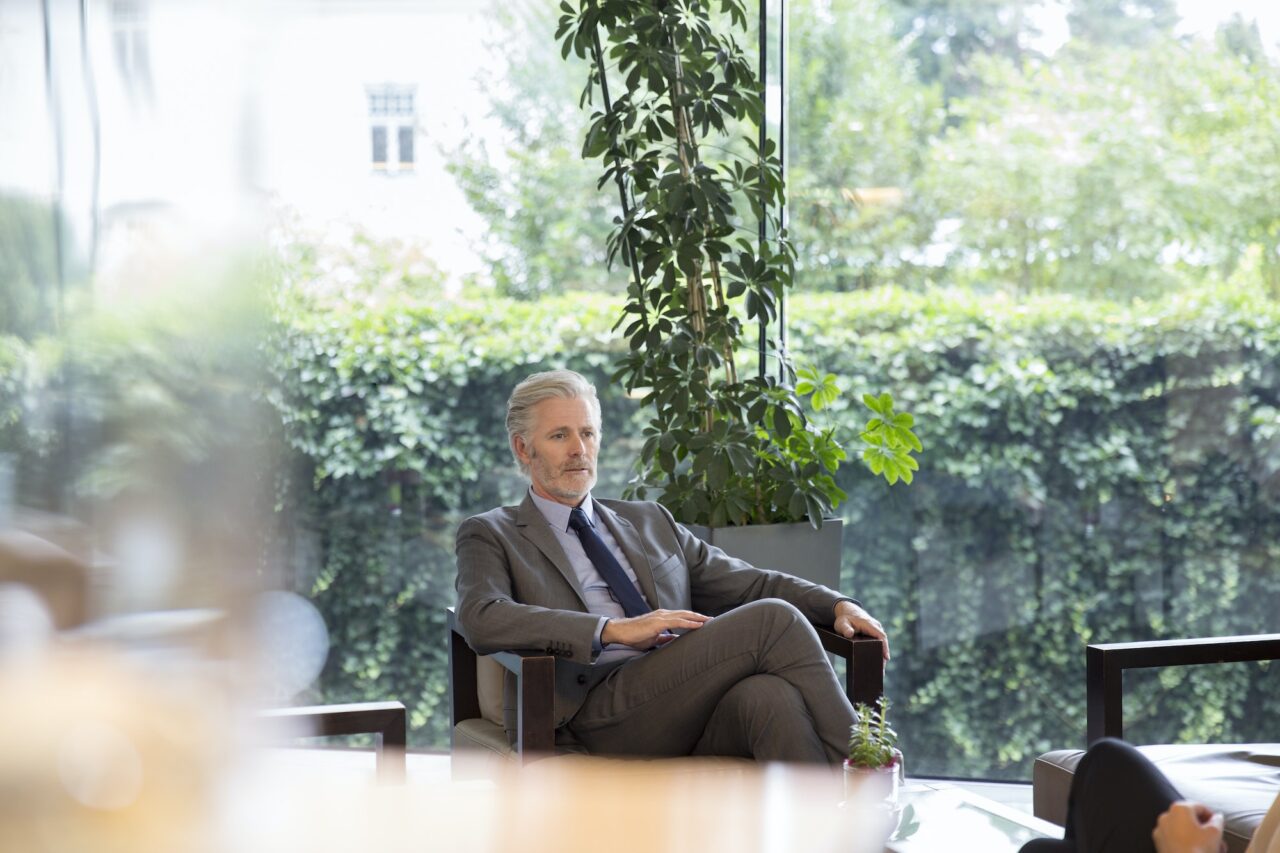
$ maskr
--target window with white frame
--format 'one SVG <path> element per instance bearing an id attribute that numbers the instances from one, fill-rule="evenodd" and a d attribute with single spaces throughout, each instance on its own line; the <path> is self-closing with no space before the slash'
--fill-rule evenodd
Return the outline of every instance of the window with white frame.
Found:
<path id="1" fill-rule="evenodd" d="M 387 173 L 413 171 L 415 159 L 414 140 L 416 120 L 415 103 L 416 85 L 383 84 L 366 87 L 369 107 L 371 157 L 373 170 Z"/>

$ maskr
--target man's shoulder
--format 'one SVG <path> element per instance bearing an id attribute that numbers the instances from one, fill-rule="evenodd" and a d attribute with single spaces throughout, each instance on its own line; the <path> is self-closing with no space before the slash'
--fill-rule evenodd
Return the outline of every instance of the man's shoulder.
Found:
<path id="1" fill-rule="evenodd" d="M 669 521 L 671 517 L 670 512 L 659 503 L 651 501 L 622 500 L 614 499 L 598 499 L 593 497 L 593 501 L 598 505 L 603 507 L 630 521 L 660 519 Z"/>
<path id="2" fill-rule="evenodd" d="M 469 517 L 462 522 L 459 527 L 460 531 L 469 527 L 479 526 L 494 529 L 502 529 L 511 527 L 516 525 L 520 509 L 518 505 L 498 507 Z"/>

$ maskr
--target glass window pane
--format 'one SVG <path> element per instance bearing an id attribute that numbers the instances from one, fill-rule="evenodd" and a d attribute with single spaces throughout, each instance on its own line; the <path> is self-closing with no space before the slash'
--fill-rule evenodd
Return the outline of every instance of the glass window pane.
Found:
<path id="1" fill-rule="evenodd" d="M 1273 160 L 1280 86 L 1280 16 L 1246 2 L 1035 3 L 964 0 L 944 4 L 903 0 L 789 0 L 788 112 L 789 222 L 798 247 L 797 291 L 788 303 L 797 354 L 892 393 L 915 415 L 926 449 L 915 483 L 899 498 L 854 470 L 842 476 L 857 534 L 845 540 L 848 589 L 889 622 L 896 655 L 886 679 L 911 773 L 1027 780 L 1037 753 L 1083 742 L 1086 644 L 1275 631 L 1280 598 L 1274 558 L 1280 497 L 1275 334 L 1280 284 L 1280 176 L 1257 166 Z M 1272 739 L 1254 709 L 1274 701 L 1277 679 L 1252 666 L 1197 668 L 1131 680 L 1125 703 L 1134 736 L 1150 741 Z M 806 311 L 843 305 L 846 334 Z"/>
<path id="2" fill-rule="evenodd" d="M 376 126 L 371 129 L 372 133 L 372 159 L 375 164 L 385 164 L 387 161 L 387 128 L 383 126 Z"/>
<path id="3" fill-rule="evenodd" d="M 398 130 L 398 159 L 401 164 L 412 164 L 414 161 L 414 129 L 411 127 L 400 127 Z"/>

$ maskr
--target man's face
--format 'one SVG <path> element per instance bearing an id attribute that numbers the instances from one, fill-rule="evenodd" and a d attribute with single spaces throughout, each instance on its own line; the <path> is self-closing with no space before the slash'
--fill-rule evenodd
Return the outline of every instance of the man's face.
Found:
<path id="1" fill-rule="evenodd" d="M 519 458 L 529 466 L 533 491 L 542 497 L 570 506 L 577 506 L 596 483 L 596 459 L 599 447 L 600 426 L 590 403 L 584 398 L 550 398 L 533 406 L 534 424 L 528 443 L 519 434 L 513 438 L 513 445 Z"/>

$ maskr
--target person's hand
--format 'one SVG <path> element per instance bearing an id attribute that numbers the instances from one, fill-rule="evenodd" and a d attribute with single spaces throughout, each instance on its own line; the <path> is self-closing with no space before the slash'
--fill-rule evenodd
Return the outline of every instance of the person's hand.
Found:
<path id="1" fill-rule="evenodd" d="M 1158 853 L 1225 853 L 1226 847 L 1223 837 L 1224 818 L 1222 814 L 1215 812 L 1205 805 L 1188 801 L 1176 801 L 1158 819 L 1152 837 Z"/>
<path id="2" fill-rule="evenodd" d="M 841 600 L 836 605 L 834 627 L 835 632 L 851 639 L 857 632 L 881 639 L 883 648 L 883 659 L 887 662 L 890 658 L 890 650 L 887 636 L 880 622 L 872 617 L 866 610 L 849 600 Z"/>
<path id="3" fill-rule="evenodd" d="M 601 643 L 605 645 L 617 643 L 641 650 L 647 650 L 674 640 L 678 635 L 672 631 L 698 628 L 712 618 L 692 611 L 659 609 L 637 617 L 612 619 L 607 622 L 601 636 Z"/>

